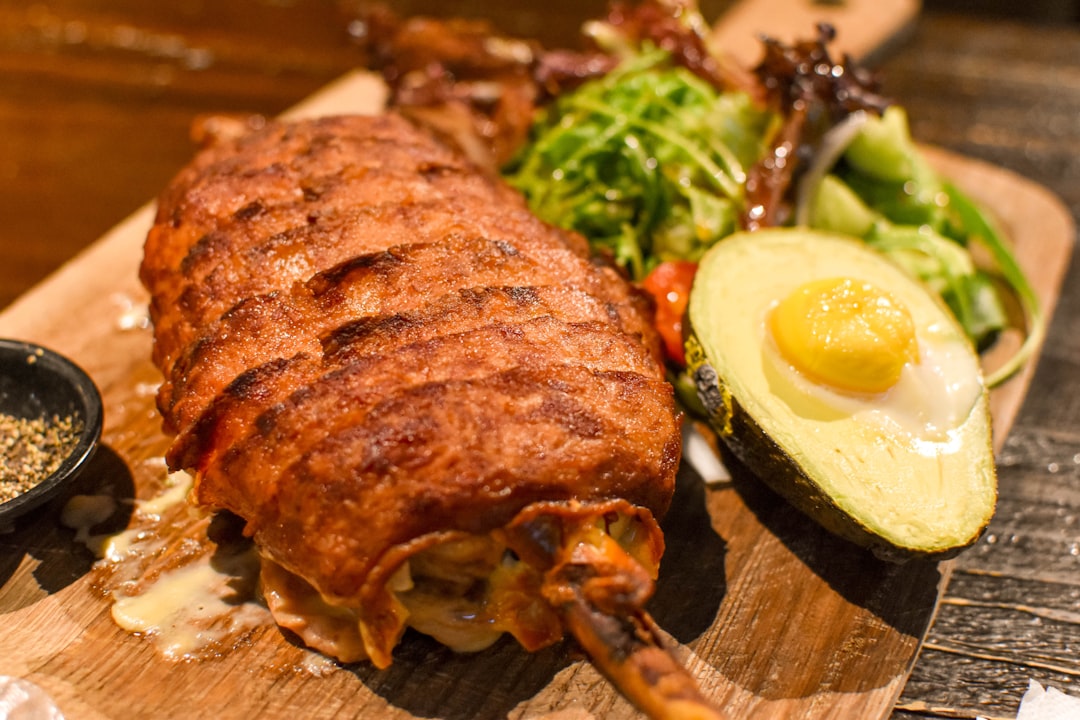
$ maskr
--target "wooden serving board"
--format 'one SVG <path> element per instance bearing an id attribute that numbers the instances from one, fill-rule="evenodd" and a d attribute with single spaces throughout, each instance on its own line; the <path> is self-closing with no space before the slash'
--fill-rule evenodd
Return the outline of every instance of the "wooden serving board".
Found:
<path id="1" fill-rule="evenodd" d="M 123 632 L 111 619 L 109 590 L 117 580 L 59 520 L 61 500 L 0 533 L 0 674 L 26 678 L 48 691 L 69 719 L 192 718 L 498 718 L 631 718 L 636 713 L 567 642 L 531 655 L 507 639 L 478 654 L 457 655 L 417 634 L 406 635 L 389 670 L 320 663 L 267 620 L 210 658 L 176 662 L 164 658 L 151 639 Z M 731 482 L 709 487 L 688 467 L 682 471 L 674 508 L 664 523 L 668 546 L 651 611 L 707 694 L 736 718 L 873 719 L 887 716 L 906 681 L 949 575 L 949 563 L 889 564 L 820 530 L 734 465 Z M 98 532 L 142 524 L 169 535 L 186 521 L 183 506 L 166 511 L 176 523 L 148 521 L 133 510 L 132 499 L 151 499 L 163 492 L 166 476 L 161 456 L 168 442 L 161 434 L 152 395 L 160 378 L 149 360 L 151 336 L 142 310 L 148 300 L 135 275 L 153 210 L 147 205 L 0 315 L 0 335 L 42 342 L 74 358 L 94 377 L 104 395 L 106 423 L 101 450 L 81 479 L 81 493 L 118 497 L 119 509 Z M 1048 310 L 1052 309 L 1074 240 L 1072 220 L 1059 201 L 1044 189 L 1008 172 L 933 149 L 933 162 L 998 214 Z M 363 74 L 348 75 L 292 114 L 364 111 L 380 107 L 379 85 Z M 1027 388 L 1031 367 L 993 394 L 997 447 L 1001 445 Z M 157 562 L 168 564 L 168 553 L 191 550 L 177 535 Z"/>
<path id="2" fill-rule="evenodd" d="M 786 43 L 804 39 L 817 23 L 829 23 L 836 32 L 836 41 L 830 45 L 830 51 L 837 60 L 847 54 L 863 63 L 872 63 L 890 50 L 913 29 L 921 7 L 921 0 L 844 0 L 840 2 L 816 2 L 812 0 L 739 0 L 727 9 L 713 28 L 712 39 L 725 54 L 737 60 L 745 67 L 754 67 L 762 58 L 763 48 L 760 38 L 764 35 Z"/>

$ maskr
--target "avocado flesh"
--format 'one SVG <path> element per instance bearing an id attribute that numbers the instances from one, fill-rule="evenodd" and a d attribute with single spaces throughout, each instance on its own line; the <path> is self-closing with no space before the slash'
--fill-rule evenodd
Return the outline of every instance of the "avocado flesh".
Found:
<path id="1" fill-rule="evenodd" d="M 987 393 L 979 375 L 977 357 L 948 310 L 929 292 L 878 253 L 847 237 L 797 229 L 781 229 L 735 234 L 715 245 L 701 261 L 689 302 L 688 364 L 714 429 L 740 460 L 784 497 L 829 530 L 895 561 L 920 556 L 948 557 L 976 541 L 989 522 L 996 503 L 996 481 Z M 978 384 L 947 433 L 928 440 L 894 428 L 889 422 L 872 422 L 800 392 L 766 352 L 765 318 L 771 306 L 807 281 L 840 276 L 869 281 L 902 301 L 919 328 L 935 327 L 936 337 L 966 348 L 968 366 Z"/>

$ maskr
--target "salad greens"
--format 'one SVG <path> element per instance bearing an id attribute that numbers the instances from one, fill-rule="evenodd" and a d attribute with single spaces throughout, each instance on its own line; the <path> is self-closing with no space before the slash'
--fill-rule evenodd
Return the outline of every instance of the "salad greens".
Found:
<path id="1" fill-rule="evenodd" d="M 784 161 L 774 145 L 784 119 L 778 111 L 762 107 L 742 91 L 721 91 L 683 67 L 675 65 L 667 52 L 647 46 L 627 56 L 615 70 L 557 98 L 535 121 L 527 144 L 504 170 L 505 178 L 525 194 L 533 211 L 543 219 L 585 235 L 595 251 L 607 253 L 638 282 L 668 261 L 697 261 L 710 246 L 735 231 L 746 216 L 748 174 L 756 163 Z M 991 385 L 1000 383 L 1023 365 L 1042 339 L 1044 321 L 1032 290 L 999 232 L 973 201 L 936 173 L 911 141 L 904 109 L 892 104 L 881 115 L 863 110 L 852 112 L 827 131 L 814 146 L 792 146 L 790 161 L 805 163 L 790 199 L 793 223 L 858 236 L 918 278 L 943 298 L 976 346 L 984 350 L 1010 324 L 1002 291 L 1011 291 L 1024 310 L 1028 336 L 1019 353 L 987 380 Z M 979 243 L 996 265 L 992 272 L 977 266 L 970 251 Z"/>
<path id="2" fill-rule="evenodd" d="M 613 72 L 557 99 L 535 122 L 527 148 L 505 169 L 506 178 L 526 195 L 534 212 L 550 222 L 582 233 L 597 250 L 605 249 L 639 281 L 660 262 L 671 259 L 697 260 L 713 243 L 737 229 L 747 168 L 761 155 L 774 115 L 754 105 L 745 93 L 721 93 L 686 69 L 670 65 L 668 53 L 653 49 L 627 59 Z"/>

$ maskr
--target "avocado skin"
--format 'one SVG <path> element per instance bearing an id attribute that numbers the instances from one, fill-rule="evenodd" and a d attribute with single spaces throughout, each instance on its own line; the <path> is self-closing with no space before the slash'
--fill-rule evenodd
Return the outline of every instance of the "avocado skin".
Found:
<path id="1" fill-rule="evenodd" d="M 895 563 L 901 563 L 916 559 L 947 560 L 978 540 L 986 529 L 986 523 L 971 537 L 969 542 L 940 551 L 929 551 L 907 546 L 897 546 L 876 534 L 844 510 L 799 468 L 798 464 L 757 424 L 732 395 L 719 374 L 709 362 L 688 318 L 686 324 L 687 331 L 685 340 L 687 371 L 697 387 L 698 395 L 706 409 L 708 424 L 729 450 L 763 482 L 792 505 L 831 533 L 868 549 L 881 559 Z"/>

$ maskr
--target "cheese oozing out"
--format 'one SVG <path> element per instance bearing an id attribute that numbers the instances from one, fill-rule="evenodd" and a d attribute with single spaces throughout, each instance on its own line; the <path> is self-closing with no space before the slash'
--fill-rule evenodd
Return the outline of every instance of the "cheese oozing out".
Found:
<path id="1" fill-rule="evenodd" d="M 359 609 L 325 597 L 305 580 L 265 556 L 262 561 L 261 588 L 275 622 L 297 634 L 307 645 L 347 663 L 367 659 L 383 668 L 390 662 L 370 640 L 375 636 L 371 621 L 394 624 L 388 634 L 398 639 L 406 626 L 429 636 L 457 652 L 473 652 L 485 649 L 508 632 L 527 650 L 534 651 L 557 642 L 564 634 L 563 622 L 556 609 L 542 591 L 545 569 L 531 566 L 508 549 L 500 529 L 483 535 L 452 533 L 408 557 L 390 576 L 384 589 L 391 594 L 390 613 L 366 615 Z M 602 513 L 586 521 L 616 541 L 604 547 L 607 552 L 618 546 L 655 579 L 660 556 L 650 531 L 639 518 L 622 512 Z"/>

